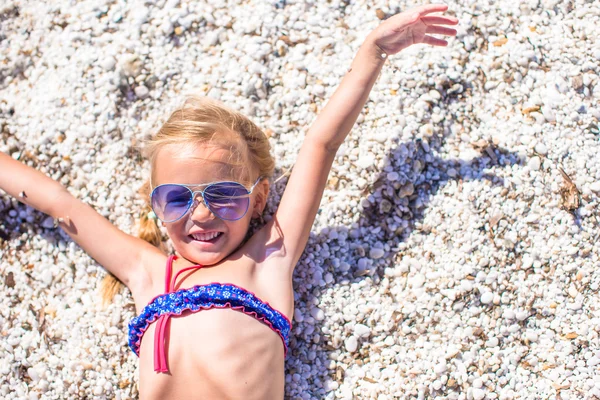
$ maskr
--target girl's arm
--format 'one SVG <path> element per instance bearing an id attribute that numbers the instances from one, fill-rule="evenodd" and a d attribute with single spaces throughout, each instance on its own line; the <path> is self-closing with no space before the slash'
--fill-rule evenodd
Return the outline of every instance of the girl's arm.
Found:
<path id="1" fill-rule="evenodd" d="M 348 134 L 362 109 L 388 55 L 392 55 L 413 44 L 424 43 L 439 46 L 447 46 L 447 41 L 428 36 L 432 34 L 455 35 L 456 30 L 438 25 L 454 25 L 458 23 L 457 19 L 450 17 L 426 15 L 433 12 L 445 11 L 447 6 L 440 4 L 419 7 L 389 18 L 369 35 L 359 50 L 349 71 L 332 97 L 306 135 L 279 207 L 274 216 L 274 230 L 272 234 L 282 238 L 286 256 L 290 260 L 291 272 L 303 252 L 316 214 L 336 152 Z"/>
<path id="2" fill-rule="evenodd" d="M 100 264 L 113 274 L 135 293 L 149 283 L 149 275 L 143 265 L 142 258 L 147 254 L 155 253 L 158 249 L 143 240 L 120 231 L 91 207 L 74 197 L 61 185 L 44 174 L 17 161 L 0 151 L 0 188 L 23 203 L 28 205 L 56 219 L 60 218 L 59 226 L 85 251 Z"/>

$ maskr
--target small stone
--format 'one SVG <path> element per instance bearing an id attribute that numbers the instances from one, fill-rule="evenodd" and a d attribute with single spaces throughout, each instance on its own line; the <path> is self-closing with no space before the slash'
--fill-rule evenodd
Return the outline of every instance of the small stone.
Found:
<path id="1" fill-rule="evenodd" d="M 45 218 L 41 225 L 42 225 L 42 227 L 49 229 L 51 229 L 55 227 L 55 221 L 53 217 L 49 216 Z"/>
<path id="2" fill-rule="evenodd" d="M 107 57 L 103 60 L 102 61 L 100 65 L 103 69 L 107 71 L 111 71 L 115 68 L 116 64 L 116 60 L 112 56 L 108 56 L 110 57 Z"/>
<path id="3" fill-rule="evenodd" d="M 170 21 L 166 20 L 160 27 L 161 31 L 166 35 L 170 35 L 174 31 L 174 27 L 172 23 Z"/>
<path id="4" fill-rule="evenodd" d="M 296 308 L 294 312 L 294 320 L 299 323 L 303 321 L 304 319 L 304 317 L 300 309 Z"/>
<path id="5" fill-rule="evenodd" d="M 120 59 L 120 67 L 123 74 L 128 77 L 137 77 L 141 73 L 142 67 L 142 61 L 135 55 L 130 54 Z"/>
<path id="6" fill-rule="evenodd" d="M 555 122 L 556 120 L 556 116 L 555 112 L 551 109 L 546 107 L 543 107 L 542 110 L 542 114 L 546 121 L 549 122 Z"/>
<path id="7" fill-rule="evenodd" d="M 397 172 L 393 171 L 389 173 L 388 172 L 387 177 L 388 181 L 392 182 L 397 181 L 398 181 L 399 177 L 399 174 Z"/>
<path id="8" fill-rule="evenodd" d="M 312 309 L 311 309 L 310 313 L 313 318 L 318 321 L 322 321 L 324 318 L 324 312 L 319 308 L 314 308 Z"/>
<path id="9" fill-rule="evenodd" d="M 434 371 L 437 375 L 441 375 L 447 371 L 447 365 L 445 362 L 441 362 L 443 363 L 438 364 L 434 367 Z"/>
<path id="10" fill-rule="evenodd" d="M 137 97 L 141 99 L 145 99 L 149 94 L 149 89 L 144 85 L 139 85 L 141 86 L 137 86 L 134 90 Z"/>
<path id="11" fill-rule="evenodd" d="M 376 160 L 374 156 L 370 154 L 369 154 L 361 156 L 356 162 L 356 165 L 362 169 L 366 169 L 375 165 Z"/>
<path id="12" fill-rule="evenodd" d="M 365 338 L 369 337 L 371 333 L 371 329 L 367 326 L 363 324 L 356 324 L 354 328 L 354 335 L 359 336 L 357 337 Z"/>
<path id="13" fill-rule="evenodd" d="M 426 125 L 422 125 L 419 129 L 419 133 L 424 137 L 428 137 L 432 136 L 434 132 L 434 128 L 432 124 L 424 124 Z"/>
<path id="14" fill-rule="evenodd" d="M 515 313 L 516 318 L 518 321 L 522 321 L 526 319 L 529 315 L 529 313 L 525 311 L 519 311 Z"/>
<path id="15" fill-rule="evenodd" d="M 527 340 L 531 341 L 529 342 L 534 342 L 538 340 L 538 334 L 534 331 L 530 331 L 532 330 L 528 331 L 527 331 L 525 336 Z"/>
<path id="16" fill-rule="evenodd" d="M 424 275 L 420 274 L 414 274 L 416 275 L 411 278 L 410 277 L 409 284 L 414 288 L 420 288 L 424 285 L 426 280 Z"/>
<path id="17" fill-rule="evenodd" d="M 596 181 L 598 182 L 591 183 L 589 187 L 591 191 L 596 192 L 596 193 L 600 192 L 600 181 Z"/>
<path id="18" fill-rule="evenodd" d="M 482 294 L 480 300 L 482 304 L 490 304 L 493 300 L 494 296 L 492 292 L 486 292 Z"/>
<path id="19" fill-rule="evenodd" d="M 521 269 L 526 270 L 532 267 L 534 262 L 533 258 L 531 256 L 527 255 L 524 255 L 522 259 Z"/>
<path id="20" fill-rule="evenodd" d="M 370 258 L 375 259 L 379 259 L 383 257 L 385 253 L 383 248 L 371 248 L 369 254 Z"/>
<path id="21" fill-rule="evenodd" d="M 480 400 L 484 399 L 485 395 L 485 391 L 481 389 L 475 388 L 472 391 L 472 395 L 474 400 Z"/>
<path id="22" fill-rule="evenodd" d="M 413 183 L 409 182 L 409 183 L 405 185 L 400 189 L 398 194 L 400 198 L 403 198 L 411 196 L 414 192 L 414 187 Z"/>
<path id="23" fill-rule="evenodd" d="M 384 340 L 384 344 L 389 347 L 389 346 L 393 346 L 395 344 L 395 340 L 393 336 L 389 336 Z"/>
<path id="24" fill-rule="evenodd" d="M 546 145 L 540 142 L 536 144 L 534 149 L 536 153 L 537 153 L 544 156 L 547 155 L 548 151 Z"/>
<path id="25" fill-rule="evenodd" d="M 367 268 L 369 265 L 369 260 L 366 258 L 362 258 L 358 260 L 357 265 L 359 270 L 363 270 Z"/>
<path id="26" fill-rule="evenodd" d="M 444 358 L 448 360 L 453 358 L 458 354 L 460 353 L 460 349 L 457 347 L 453 345 L 450 345 L 447 350 L 444 356 Z"/>
<path id="27" fill-rule="evenodd" d="M 386 199 L 382 199 L 380 203 L 379 204 L 379 211 L 384 214 L 386 214 L 390 212 L 393 206 L 393 205 L 390 201 Z"/>
<path id="28" fill-rule="evenodd" d="M 349 337 L 349 338 L 344 341 L 344 343 L 345 347 L 348 352 L 352 353 L 356 351 L 358 347 L 358 342 L 356 337 L 352 336 Z"/>
<path id="29" fill-rule="evenodd" d="M 328 392 L 337 390 L 339 386 L 338 382 L 337 382 L 333 380 L 327 380 L 325 386 L 326 391 Z"/>
<path id="30" fill-rule="evenodd" d="M 499 342 L 498 338 L 497 338 L 493 336 L 487 340 L 486 345 L 488 347 L 494 347 L 498 346 Z"/>
<path id="31" fill-rule="evenodd" d="M 33 367 L 27 369 L 27 372 L 32 381 L 36 382 L 40 379 L 40 375 L 39 374 Z"/>
<path id="32" fill-rule="evenodd" d="M 533 171 L 537 171 L 540 169 L 541 165 L 541 161 L 539 157 L 537 156 L 535 156 L 531 158 L 528 163 L 528 167 Z"/>

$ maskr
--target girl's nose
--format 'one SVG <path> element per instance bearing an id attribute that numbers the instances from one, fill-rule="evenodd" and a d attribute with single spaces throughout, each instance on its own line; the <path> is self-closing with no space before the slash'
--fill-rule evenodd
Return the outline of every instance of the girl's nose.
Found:
<path id="1" fill-rule="evenodd" d="M 190 211 L 191 217 L 197 220 L 213 219 L 214 215 L 206 205 L 203 200 L 202 196 L 199 193 L 195 198 Z"/>

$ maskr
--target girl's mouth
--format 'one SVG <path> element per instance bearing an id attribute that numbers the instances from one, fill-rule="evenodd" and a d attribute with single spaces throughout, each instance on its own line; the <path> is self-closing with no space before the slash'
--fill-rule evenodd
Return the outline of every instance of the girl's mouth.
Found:
<path id="1" fill-rule="evenodd" d="M 214 232 L 202 233 L 197 233 L 189 235 L 194 241 L 202 242 L 207 243 L 213 243 L 219 239 L 222 235 L 224 233 L 222 232 L 212 231 Z"/>

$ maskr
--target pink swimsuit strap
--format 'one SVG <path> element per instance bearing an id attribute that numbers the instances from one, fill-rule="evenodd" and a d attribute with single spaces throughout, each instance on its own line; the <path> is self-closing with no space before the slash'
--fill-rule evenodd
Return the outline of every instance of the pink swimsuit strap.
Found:
<path id="1" fill-rule="evenodd" d="M 165 341 L 165 337 L 167 322 L 170 317 L 170 314 L 163 314 L 158 320 L 155 333 L 154 354 L 154 368 L 155 372 L 168 372 L 167 359 Z M 165 293 L 169 293 L 173 292 L 175 283 L 180 273 L 192 269 L 198 269 L 203 267 L 202 265 L 198 265 L 187 267 L 179 271 L 171 282 L 172 264 L 177 257 L 176 255 L 171 255 L 168 259 L 165 277 Z"/>

